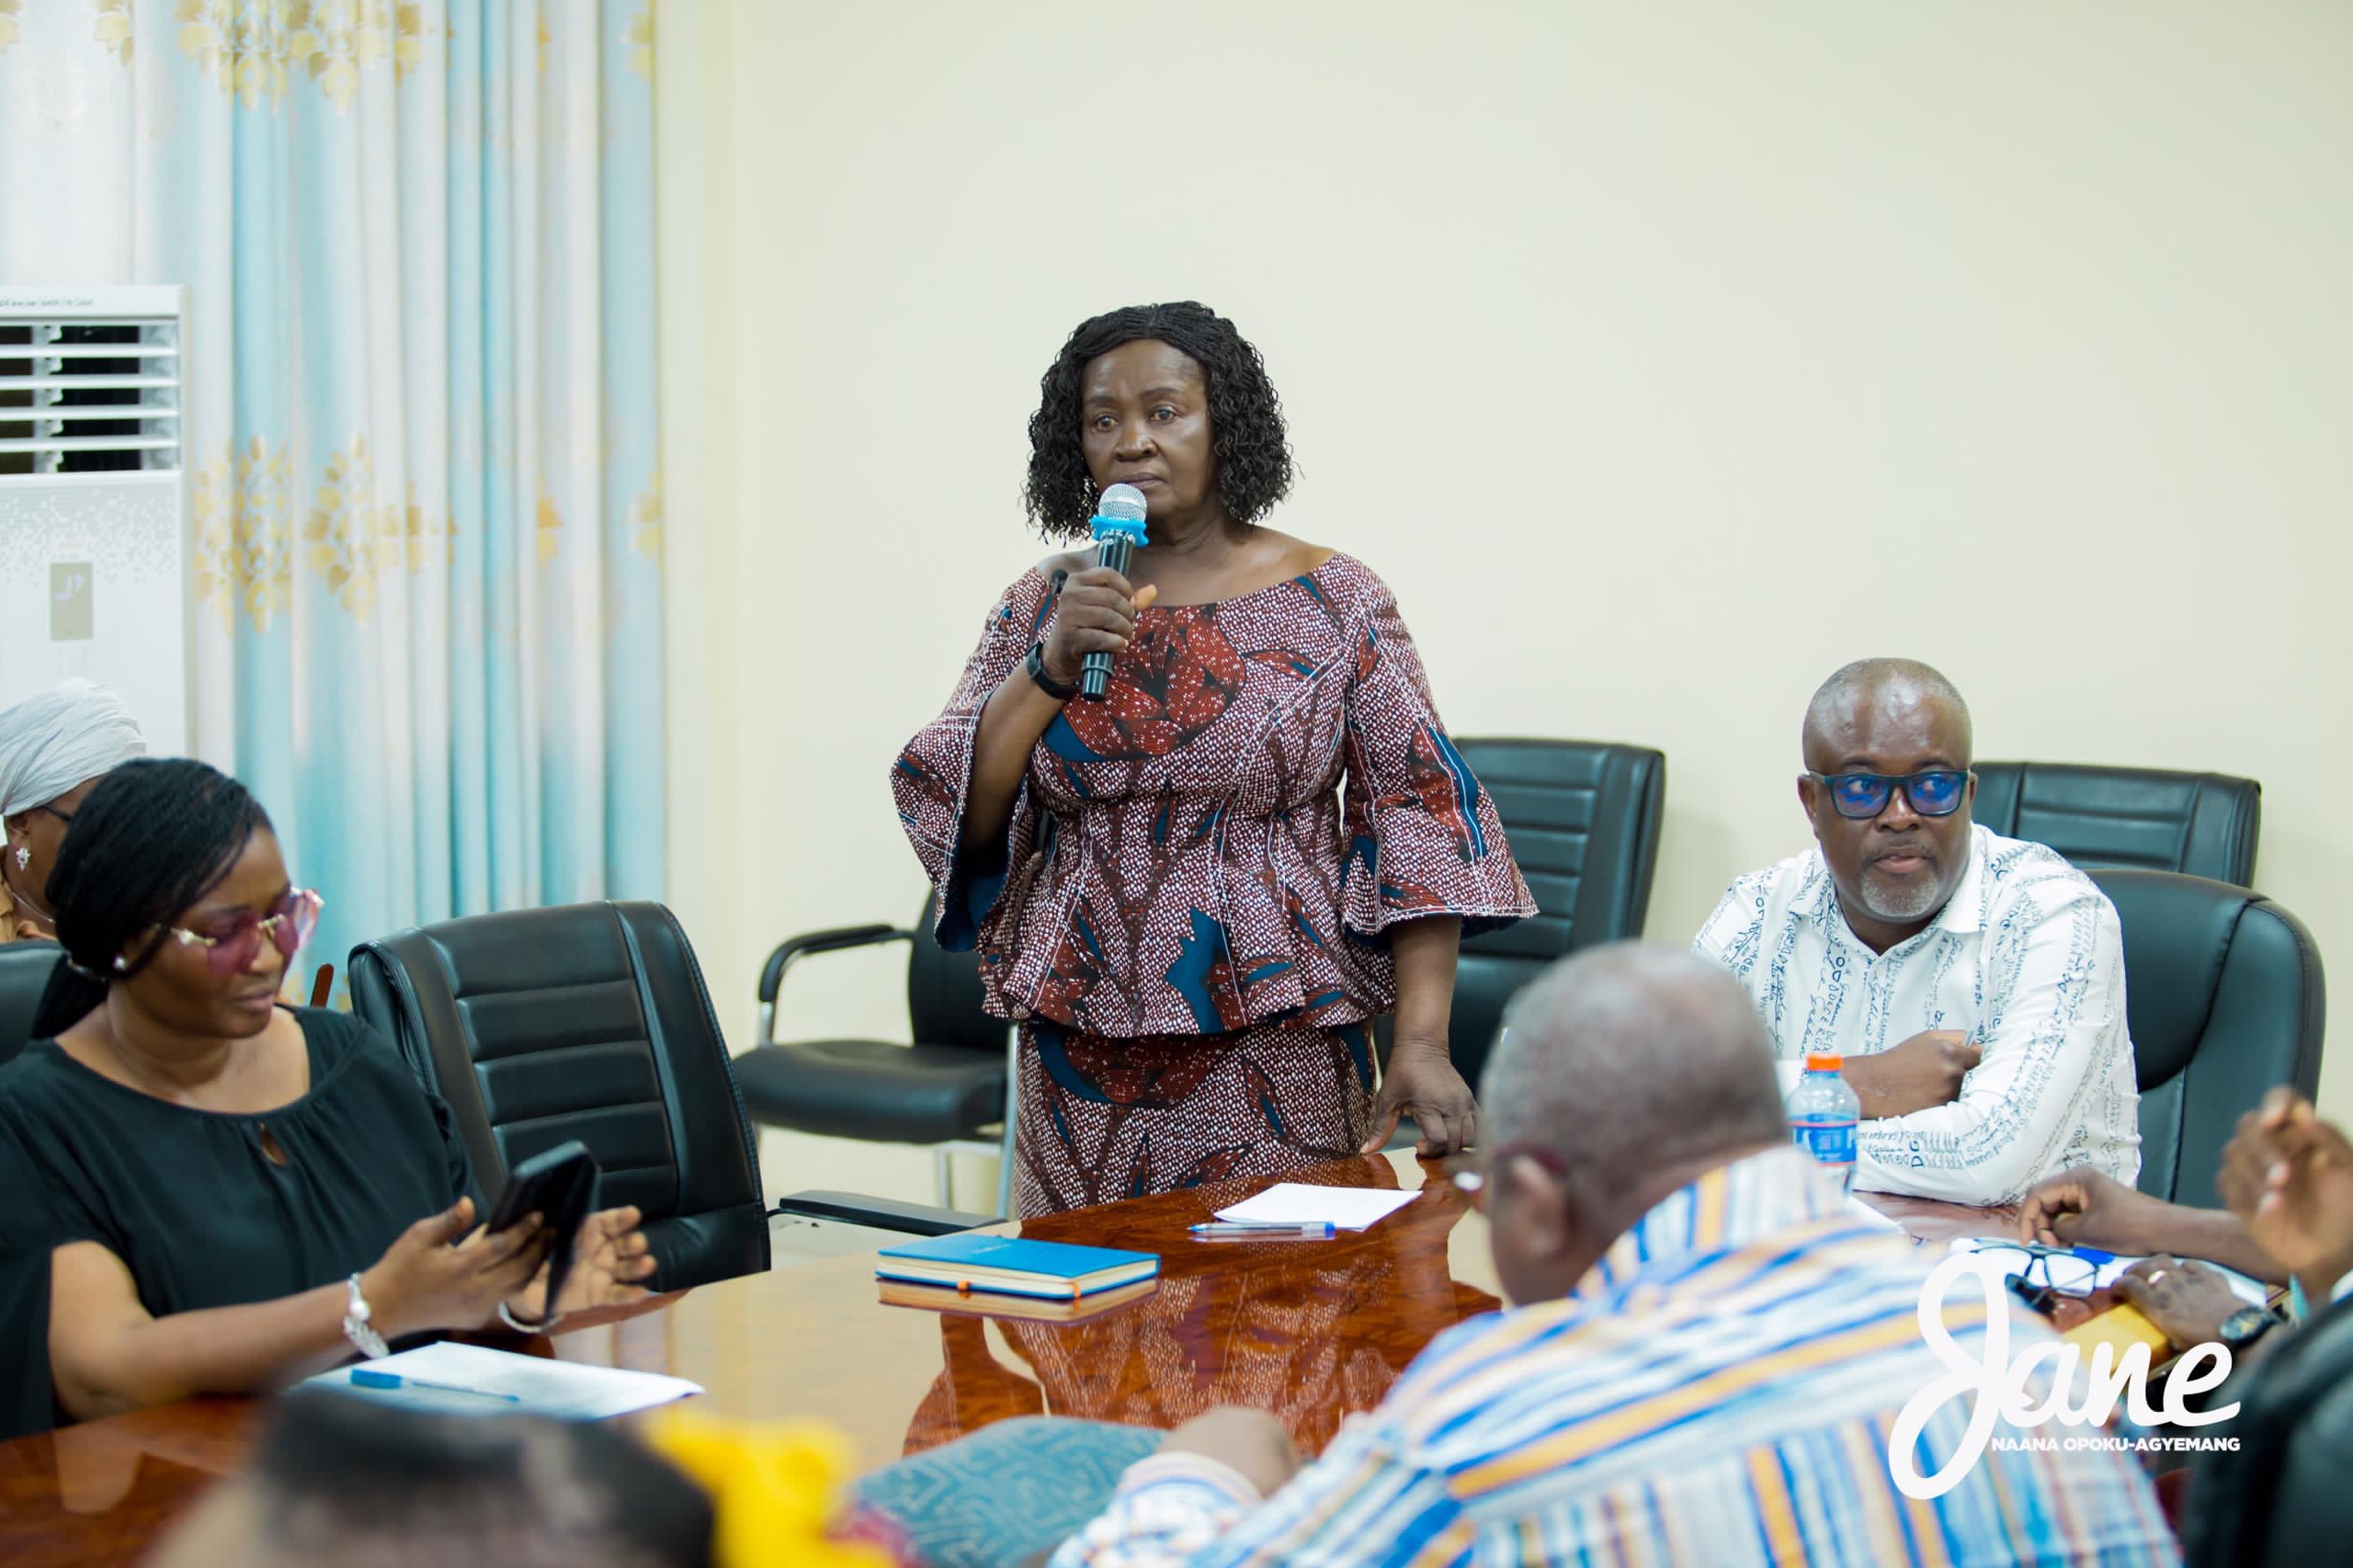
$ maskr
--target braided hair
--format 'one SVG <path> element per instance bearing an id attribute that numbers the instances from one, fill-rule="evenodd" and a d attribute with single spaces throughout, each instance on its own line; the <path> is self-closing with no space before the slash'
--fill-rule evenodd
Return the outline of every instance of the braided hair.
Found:
<path id="1" fill-rule="evenodd" d="M 1074 330 L 1040 381 L 1040 402 L 1029 425 L 1031 450 L 1024 498 L 1028 514 L 1045 539 L 1084 540 L 1097 498 L 1095 483 L 1086 461 L 1081 435 L 1082 376 L 1088 362 L 1131 341 L 1163 341 L 1197 361 L 1206 377 L 1218 496 L 1233 519 L 1253 525 L 1287 494 L 1292 478 L 1292 461 L 1280 404 L 1257 349 L 1242 337 L 1232 322 L 1196 301 L 1124 307 L 1086 320 Z"/>
<path id="2" fill-rule="evenodd" d="M 142 933 L 176 918 L 225 877 L 256 831 L 269 828 L 268 816 L 242 783 L 194 759 L 138 759 L 107 772 L 78 810 L 49 877 L 50 896 L 66 960 L 54 970 L 33 1021 L 32 1039 L 51 1039 L 103 1004 L 110 983 L 140 972 L 162 946 L 160 937 L 118 970 L 117 960 Z"/>

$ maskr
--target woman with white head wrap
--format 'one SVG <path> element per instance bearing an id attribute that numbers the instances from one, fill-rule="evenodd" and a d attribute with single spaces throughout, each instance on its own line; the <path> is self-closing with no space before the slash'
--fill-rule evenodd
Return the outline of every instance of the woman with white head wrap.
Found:
<path id="1" fill-rule="evenodd" d="M 0 851 L 0 941 L 55 937 L 47 895 L 47 878 L 75 808 L 101 776 L 145 749 L 139 725 L 119 696 L 85 680 L 68 680 L 56 690 L 24 700 L 0 712 L 0 824 L 5 824 L 6 848 Z"/>

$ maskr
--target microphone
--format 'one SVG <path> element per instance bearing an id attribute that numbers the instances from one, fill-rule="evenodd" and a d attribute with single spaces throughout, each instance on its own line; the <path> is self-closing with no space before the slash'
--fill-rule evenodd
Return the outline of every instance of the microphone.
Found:
<path id="1" fill-rule="evenodd" d="M 1097 563 L 1126 576 L 1136 547 L 1147 543 L 1145 523 L 1147 503 L 1140 489 L 1129 484 L 1115 483 L 1103 490 L 1096 516 L 1090 519 L 1090 529 L 1097 544 Z M 1078 696 L 1084 700 L 1101 701 L 1106 696 L 1113 655 L 1109 651 L 1097 650 L 1084 654 Z"/>

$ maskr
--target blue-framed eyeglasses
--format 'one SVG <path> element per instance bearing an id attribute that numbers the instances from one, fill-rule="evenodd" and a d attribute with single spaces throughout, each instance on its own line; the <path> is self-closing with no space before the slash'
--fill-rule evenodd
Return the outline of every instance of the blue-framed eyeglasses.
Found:
<path id="1" fill-rule="evenodd" d="M 1904 776 L 1862 772 L 1809 775 L 1827 789 L 1836 812 L 1850 820 L 1876 817 L 1888 805 L 1894 789 L 1901 786 L 1914 812 L 1926 817 L 1945 817 L 1959 809 L 1965 796 L 1969 769 L 1929 769 Z"/>

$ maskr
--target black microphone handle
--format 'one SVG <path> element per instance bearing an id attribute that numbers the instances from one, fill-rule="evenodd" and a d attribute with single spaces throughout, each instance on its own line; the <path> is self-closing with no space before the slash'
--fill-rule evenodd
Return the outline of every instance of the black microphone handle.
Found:
<path id="1" fill-rule="evenodd" d="M 1079 687 L 1079 696 L 1082 700 L 1099 701 L 1106 698 L 1113 656 L 1109 651 L 1097 650 L 1084 654 Z M 1105 535 L 1098 542 L 1097 552 L 1098 564 L 1126 576 L 1132 559 L 1132 540 L 1127 534 L 1115 532 Z"/>

